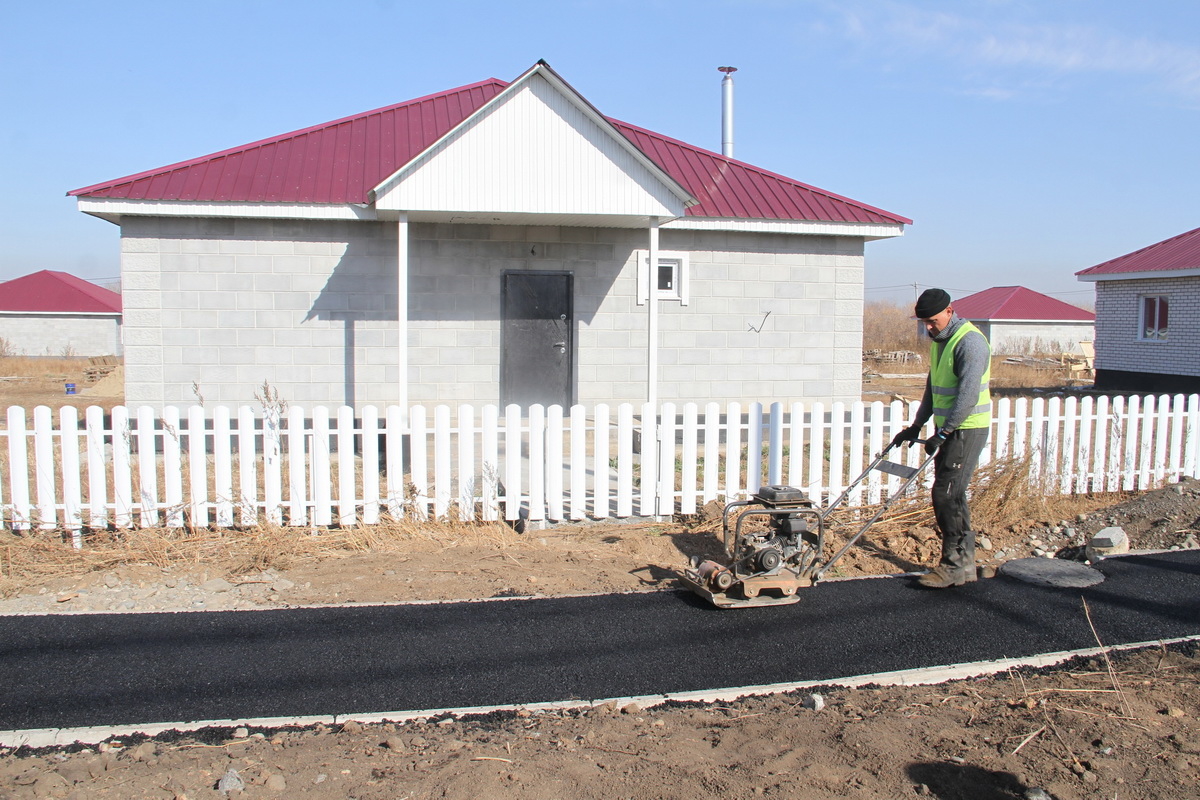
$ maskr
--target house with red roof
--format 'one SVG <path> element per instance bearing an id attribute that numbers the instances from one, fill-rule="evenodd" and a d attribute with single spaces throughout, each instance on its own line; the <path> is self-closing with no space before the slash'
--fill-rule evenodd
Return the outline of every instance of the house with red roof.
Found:
<path id="1" fill-rule="evenodd" d="M 604 115 L 543 61 L 510 82 L 491 79 L 69 192 L 82 212 L 119 224 L 125 305 L 126 402 L 169 406 L 194 403 L 193 384 L 209 403 L 246 403 L 265 380 L 290 402 L 304 405 L 517 404 L 858 400 L 860 392 L 864 251 L 867 242 L 901 235 L 910 219 Z"/>
<path id="2" fill-rule="evenodd" d="M 990 288 L 954 301 L 952 305 L 959 316 L 972 322 L 985 334 L 995 354 L 1059 354 L 1065 352 L 1080 352 L 1080 343 L 1094 341 L 1095 315 L 1091 312 L 1022 286 L 1003 286 Z"/>
<path id="3" fill-rule="evenodd" d="M 1096 302 L 1096 387 L 1104 389 L 1153 392 L 1200 392 L 1200 227 L 1075 273 L 1079 280 L 1095 284 Z"/>
<path id="4" fill-rule="evenodd" d="M 87 356 L 118 355 L 122 354 L 122 298 L 119 294 L 64 272 L 43 270 L 0 283 L 0 339 L 4 340 L 7 351 L 15 355 L 38 356 Z"/>

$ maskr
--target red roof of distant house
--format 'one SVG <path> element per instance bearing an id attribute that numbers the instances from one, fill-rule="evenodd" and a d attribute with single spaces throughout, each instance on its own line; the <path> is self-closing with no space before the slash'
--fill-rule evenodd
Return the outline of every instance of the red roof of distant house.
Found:
<path id="1" fill-rule="evenodd" d="M 992 287 L 952 302 L 955 312 L 964 319 L 977 320 L 1095 321 L 1093 313 L 1040 293 L 1020 286 Z"/>
<path id="2" fill-rule="evenodd" d="M 1078 272 L 1079 276 L 1093 276 L 1115 274 L 1170 271 L 1194 269 L 1200 268 L 1200 227 L 1190 231 Z"/>
<path id="3" fill-rule="evenodd" d="M 64 272 L 42 270 L 25 276 L 0 283 L 0 312 L 26 312 L 76 314 L 120 314 L 122 310 L 121 295 Z"/>
<path id="4" fill-rule="evenodd" d="M 71 191 L 69 196 L 171 201 L 342 204 L 369 202 L 369 192 L 506 88 L 509 84 L 495 78 L 289 133 L 168 166 Z M 610 118 L 612 125 L 700 202 L 687 210 L 687 216 L 861 223 L 910 224 L 912 220 Z"/>

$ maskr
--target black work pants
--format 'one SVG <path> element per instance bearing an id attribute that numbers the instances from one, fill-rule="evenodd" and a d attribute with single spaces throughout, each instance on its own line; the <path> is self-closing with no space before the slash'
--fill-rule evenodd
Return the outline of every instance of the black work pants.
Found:
<path id="1" fill-rule="evenodd" d="M 932 501 L 936 519 L 942 538 L 942 565 L 953 570 L 973 569 L 975 565 L 975 534 L 971 527 L 967 496 L 967 489 L 989 434 L 990 428 L 973 428 L 953 431 L 936 453 L 934 462 L 935 474 L 932 490 Z"/>

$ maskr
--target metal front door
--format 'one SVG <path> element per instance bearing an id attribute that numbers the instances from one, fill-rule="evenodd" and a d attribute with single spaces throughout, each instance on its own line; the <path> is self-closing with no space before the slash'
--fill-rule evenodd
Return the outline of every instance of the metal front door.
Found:
<path id="1" fill-rule="evenodd" d="M 505 405 L 514 403 L 526 407 L 534 404 L 570 406 L 572 400 L 573 328 L 572 305 L 572 276 L 563 272 L 507 272 L 502 277 L 502 319 L 501 402 Z"/>

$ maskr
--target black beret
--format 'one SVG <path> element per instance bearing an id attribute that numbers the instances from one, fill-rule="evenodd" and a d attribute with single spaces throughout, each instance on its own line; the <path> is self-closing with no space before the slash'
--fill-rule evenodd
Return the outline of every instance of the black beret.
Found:
<path id="1" fill-rule="evenodd" d="M 931 288 L 924 291 L 917 301 L 915 308 L 915 316 L 923 320 L 934 316 L 945 310 L 950 304 L 951 300 L 950 296 L 944 289 Z"/>

